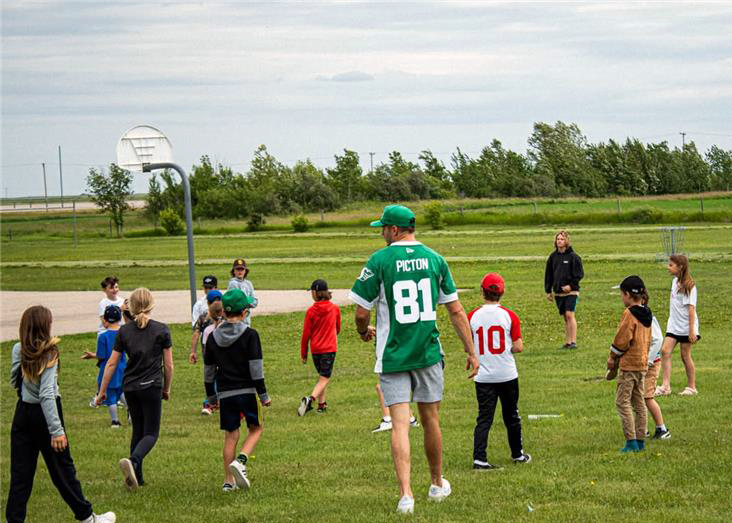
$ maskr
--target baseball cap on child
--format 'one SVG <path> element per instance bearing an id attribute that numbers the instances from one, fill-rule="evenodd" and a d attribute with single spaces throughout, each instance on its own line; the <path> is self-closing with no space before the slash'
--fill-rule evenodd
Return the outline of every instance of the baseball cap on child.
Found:
<path id="1" fill-rule="evenodd" d="M 208 275 L 203 278 L 203 286 L 213 288 L 217 286 L 217 278 L 212 275 Z"/>
<path id="2" fill-rule="evenodd" d="M 245 260 L 240 258 L 238 258 L 234 260 L 233 264 L 233 268 L 245 268 L 246 270 L 247 266 Z"/>
<path id="3" fill-rule="evenodd" d="M 401 205 L 390 205 L 385 207 L 381 219 L 370 223 L 372 227 L 388 226 L 409 227 L 415 226 L 416 221 L 415 215 L 411 209 Z"/>
<path id="4" fill-rule="evenodd" d="M 481 286 L 484 290 L 501 294 L 505 293 L 505 283 L 503 278 L 497 273 L 487 273 L 484 277 L 481 283 Z"/>
<path id="5" fill-rule="evenodd" d="M 209 303 L 210 304 L 217 300 L 221 300 L 223 295 L 220 290 L 214 289 L 208 292 L 206 296 L 208 304 Z"/>
<path id="6" fill-rule="evenodd" d="M 326 281 L 322 279 L 317 279 L 312 282 L 310 289 L 312 291 L 326 291 L 328 290 L 328 286 Z"/>
<path id="7" fill-rule="evenodd" d="M 626 278 L 620 283 L 619 288 L 623 291 L 629 293 L 638 295 L 642 293 L 645 289 L 645 285 L 642 279 L 638 276 L 633 275 Z"/>
<path id="8" fill-rule="evenodd" d="M 104 320 L 110 323 L 116 323 L 122 320 L 122 311 L 120 307 L 115 305 L 109 305 L 105 308 L 103 316 Z"/>
<path id="9" fill-rule="evenodd" d="M 240 289 L 232 289 L 223 294 L 222 301 L 224 311 L 230 313 L 237 313 L 242 311 L 246 308 L 249 308 L 252 304 L 252 299 Z"/>

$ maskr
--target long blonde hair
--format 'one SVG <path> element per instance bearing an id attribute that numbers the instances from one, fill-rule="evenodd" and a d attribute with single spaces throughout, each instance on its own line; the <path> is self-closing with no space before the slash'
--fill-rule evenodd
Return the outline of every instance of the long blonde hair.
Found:
<path id="1" fill-rule="evenodd" d="M 142 287 L 134 290 L 129 298 L 129 306 L 131 314 L 132 314 L 137 325 L 140 329 L 144 329 L 147 325 L 150 319 L 150 313 L 154 306 L 154 299 L 152 293 L 146 288 Z"/>
<path id="2" fill-rule="evenodd" d="M 52 321 L 52 315 L 50 309 L 37 304 L 26 309 L 21 318 L 19 329 L 19 336 L 21 348 L 20 362 L 22 377 L 36 383 L 45 369 L 53 366 L 58 362 L 59 356 L 58 344 L 61 340 L 56 337 L 51 337 L 50 333 Z"/>
<path id="3" fill-rule="evenodd" d="M 678 281 L 678 289 L 684 292 L 688 296 L 695 285 L 695 282 L 689 271 L 689 261 L 687 256 L 680 254 L 674 254 L 669 257 L 670 261 L 679 267 L 679 273 L 677 277 Z"/>

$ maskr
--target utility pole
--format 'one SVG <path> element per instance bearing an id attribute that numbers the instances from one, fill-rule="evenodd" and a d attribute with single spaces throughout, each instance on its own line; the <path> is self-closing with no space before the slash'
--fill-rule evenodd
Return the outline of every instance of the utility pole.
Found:
<path id="1" fill-rule="evenodd" d="M 370 158 L 370 173 L 373 173 L 373 160 L 375 153 L 373 152 L 369 152 Z"/>
<path id="2" fill-rule="evenodd" d="M 685 137 L 686 133 L 684 132 L 679 132 L 682 138 L 682 154 L 685 148 Z"/>
<path id="3" fill-rule="evenodd" d="M 42 163 L 43 175 L 44 186 L 44 190 L 45 202 L 46 210 L 48 213 L 48 203 L 47 184 L 45 164 L 46 163 Z"/>
<path id="4" fill-rule="evenodd" d="M 61 147 L 59 144 L 58 148 L 59 166 L 60 183 L 61 203 L 61 208 L 65 207 L 64 206 L 63 195 L 63 179 L 62 170 L 61 151 Z"/>

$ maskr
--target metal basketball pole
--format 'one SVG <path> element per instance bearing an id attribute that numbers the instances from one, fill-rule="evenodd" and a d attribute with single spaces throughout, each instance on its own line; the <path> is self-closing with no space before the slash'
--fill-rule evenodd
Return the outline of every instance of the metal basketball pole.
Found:
<path id="1" fill-rule="evenodd" d="M 184 170 L 178 165 L 174 163 L 151 163 L 143 164 L 142 170 L 147 173 L 159 169 L 172 169 L 178 172 L 182 180 L 184 193 L 186 226 L 187 234 L 188 259 L 189 269 L 189 283 L 190 287 L 191 309 L 196 304 L 196 284 L 193 236 L 192 211 L 191 196 L 189 180 Z"/>

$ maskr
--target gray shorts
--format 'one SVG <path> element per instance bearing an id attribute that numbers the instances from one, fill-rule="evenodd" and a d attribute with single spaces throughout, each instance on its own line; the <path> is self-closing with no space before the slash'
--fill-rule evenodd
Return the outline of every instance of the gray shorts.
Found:
<path id="1" fill-rule="evenodd" d="M 443 361 L 429 367 L 401 372 L 380 374 L 380 383 L 386 407 L 401 403 L 408 403 L 412 401 L 420 403 L 433 403 L 441 401 L 444 387 Z"/>

